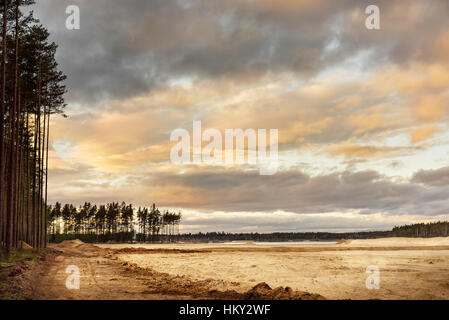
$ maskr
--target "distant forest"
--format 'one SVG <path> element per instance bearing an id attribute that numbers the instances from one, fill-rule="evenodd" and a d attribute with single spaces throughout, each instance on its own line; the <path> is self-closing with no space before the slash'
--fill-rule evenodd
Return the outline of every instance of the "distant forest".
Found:
<path id="1" fill-rule="evenodd" d="M 86 202 L 84 205 L 78 208 L 71 204 L 62 205 L 58 202 L 53 206 L 48 208 L 49 224 L 49 241 L 58 243 L 64 240 L 68 240 L 79 239 L 87 243 L 115 241 L 116 242 L 131 242 L 135 241 L 142 242 L 151 241 L 149 242 L 174 241 L 174 236 L 179 233 L 179 225 L 181 218 L 181 213 L 175 213 L 168 211 L 161 212 L 154 204 L 151 208 L 139 207 L 136 211 L 132 204 L 121 203 L 115 202 L 104 205 L 97 206 Z"/>
<path id="2" fill-rule="evenodd" d="M 202 242 L 215 241 L 219 242 L 224 241 L 278 241 L 313 240 L 319 241 L 324 240 L 357 239 L 372 239 L 390 237 L 420 237 L 424 238 L 437 237 L 444 237 L 449 236 L 449 222 L 437 222 L 435 223 L 407 225 L 393 228 L 391 231 L 380 231 L 362 232 L 342 233 L 312 232 L 298 233 L 294 232 L 288 233 L 243 233 L 238 234 L 228 233 L 210 233 L 182 234 L 176 237 L 178 241 L 197 241 Z"/>
<path id="3" fill-rule="evenodd" d="M 271 233 L 235 233 L 215 232 L 190 234 L 181 234 L 176 237 L 178 241 L 191 242 L 211 242 L 234 241 L 256 241 L 260 242 L 273 241 L 279 242 L 301 240 L 329 240 L 352 239 L 369 239 L 387 237 L 393 236 L 391 231 L 375 231 L 371 232 L 340 233 L 310 232 L 301 233 L 295 232 L 283 233 L 285 232 Z"/>
<path id="4" fill-rule="evenodd" d="M 425 223 L 409 225 L 398 227 L 393 228 L 392 232 L 394 236 L 399 237 L 420 237 L 424 238 L 437 237 L 445 237 L 449 236 L 449 222 L 438 222 L 434 223 L 423 224 Z"/>
<path id="5" fill-rule="evenodd" d="M 449 222 L 442 222 L 408 225 L 394 228 L 390 231 L 378 231 L 339 233 L 319 232 L 238 233 L 215 232 L 179 234 L 179 226 L 181 219 L 181 213 L 174 213 L 167 211 L 162 212 L 154 205 L 150 208 L 139 208 L 135 210 L 132 205 L 113 203 L 98 207 L 87 203 L 83 206 L 78 208 L 69 204 L 62 206 L 58 203 L 53 207 L 49 207 L 49 242 L 58 242 L 68 240 L 79 239 L 85 242 L 174 242 L 213 242 L 236 241 L 257 241 L 261 242 L 274 241 L 279 242 L 300 240 L 319 241 L 333 241 L 343 239 L 372 239 L 390 237 L 420 237 L 424 238 L 449 236 Z"/>

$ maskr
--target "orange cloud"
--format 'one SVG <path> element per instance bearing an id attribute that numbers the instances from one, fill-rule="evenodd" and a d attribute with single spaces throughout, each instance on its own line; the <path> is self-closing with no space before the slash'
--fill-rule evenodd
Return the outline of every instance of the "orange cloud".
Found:
<path id="1" fill-rule="evenodd" d="M 390 103 L 387 102 L 369 107 L 370 108 L 362 109 L 347 116 L 348 125 L 351 125 L 354 129 L 353 133 L 357 135 L 366 134 L 383 130 L 385 131 L 402 126 L 408 125 L 406 117 L 398 118 L 397 115 L 403 112 L 401 106 Z"/>
<path id="2" fill-rule="evenodd" d="M 353 96 L 348 97 L 339 102 L 335 105 L 336 108 L 341 110 L 353 108 L 361 105 L 363 100 L 361 96 L 357 95 L 353 95 Z"/>
<path id="3" fill-rule="evenodd" d="M 432 122 L 441 121 L 443 116 L 445 115 L 448 109 L 448 101 L 442 97 L 433 95 L 424 96 L 419 98 L 417 103 L 415 107 L 416 107 L 416 112 L 419 120 L 426 122 Z"/>
<path id="4" fill-rule="evenodd" d="M 300 12 L 318 8 L 324 4 L 330 2 L 327 0 L 275 0 L 277 1 L 271 0 L 237 0 L 238 2 L 242 2 L 248 4 L 252 6 L 258 6 L 263 8 L 281 12 Z"/>
<path id="5" fill-rule="evenodd" d="M 429 139 L 433 137 L 437 131 L 438 129 L 434 127 L 424 127 L 426 128 L 421 128 L 413 130 L 411 133 L 411 140 L 413 144 L 421 142 Z"/>
<path id="6" fill-rule="evenodd" d="M 446 60 L 449 55 L 449 30 L 445 30 L 447 31 L 442 32 L 438 38 L 435 40 L 436 44 L 434 50 L 436 54 L 437 55 L 446 58 Z"/>
<path id="7" fill-rule="evenodd" d="M 328 117 L 314 122 L 307 122 L 299 121 L 294 123 L 291 127 L 287 129 L 282 131 L 279 138 L 280 143 L 303 142 L 307 139 L 307 136 L 321 133 L 333 122 L 333 118 Z"/>
<path id="8" fill-rule="evenodd" d="M 386 156 L 399 151 L 404 148 L 400 148 L 381 146 L 382 147 L 376 146 L 367 146 L 346 144 L 344 145 L 339 145 L 331 146 L 325 149 L 325 151 L 333 155 L 342 155 L 348 158 L 369 158 L 375 156 Z"/>
<path id="9" fill-rule="evenodd" d="M 426 64 L 420 63 L 413 63 L 406 68 L 393 65 L 386 66 L 379 71 L 368 81 L 367 85 L 378 93 L 386 95 L 390 93 L 395 92 L 402 94 L 421 94 L 433 90 L 445 90 L 449 85 L 449 67 L 446 65 L 435 63 Z"/>

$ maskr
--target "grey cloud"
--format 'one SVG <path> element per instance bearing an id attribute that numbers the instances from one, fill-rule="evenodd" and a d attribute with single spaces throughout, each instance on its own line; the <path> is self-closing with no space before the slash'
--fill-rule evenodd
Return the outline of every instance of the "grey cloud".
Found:
<path id="1" fill-rule="evenodd" d="M 86 201 L 101 204 L 105 202 L 124 200 L 139 205 L 149 205 L 154 202 L 162 207 L 177 208 L 202 212 L 223 212 L 231 216 L 221 218 L 214 213 L 210 215 L 210 221 L 206 220 L 207 215 L 201 215 L 201 221 L 191 217 L 185 221 L 186 225 L 213 225 L 226 227 L 228 223 L 234 224 L 229 219 L 238 212 L 267 213 L 265 218 L 258 217 L 255 223 L 266 229 L 271 225 L 271 230 L 281 229 L 288 230 L 288 218 L 284 221 L 277 219 L 279 225 L 273 224 L 272 213 L 279 211 L 297 214 L 299 219 L 322 214 L 339 213 L 339 217 L 356 212 L 359 220 L 367 219 L 374 214 L 381 214 L 388 217 L 388 223 L 407 216 L 435 217 L 449 214 L 449 207 L 447 201 L 449 191 L 446 184 L 436 182 L 430 178 L 425 179 L 427 185 L 422 185 L 426 172 L 418 172 L 409 182 L 396 183 L 374 171 L 352 172 L 348 171 L 324 175 L 312 176 L 296 171 L 281 172 L 273 176 L 260 176 L 257 171 L 243 171 L 219 169 L 204 169 L 200 171 L 193 167 L 181 174 L 162 172 L 151 172 L 144 175 L 128 175 L 118 184 L 101 182 L 105 180 L 118 179 L 119 176 L 96 174 L 86 167 L 75 176 L 71 170 L 50 171 L 50 201 L 67 201 L 78 205 Z M 339 228 L 331 216 L 328 224 L 320 224 L 316 217 L 309 221 L 317 221 L 316 228 L 320 226 Z M 363 225 L 348 224 L 361 229 Z M 376 220 L 365 225 L 375 226 Z M 441 171 L 448 172 L 446 168 Z"/>
<path id="2" fill-rule="evenodd" d="M 435 188 L 429 189 L 411 182 L 405 183 L 395 183 L 373 171 L 359 172 L 343 172 L 311 177 L 297 171 L 282 172 L 272 176 L 259 176 L 257 172 L 245 172 L 230 170 L 203 171 L 180 174 L 159 174 L 153 175 L 141 183 L 150 184 L 155 184 L 153 191 L 161 187 L 165 189 L 182 190 L 188 190 L 188 194 L 180 191 L 167 199 L 161 199 L 162 205 L 196 209 L 201 210 L 222 210 L 231 212 L 244 211 L 263 211 L 270 212 L 278 210 L 299 213 L 318 213 L 359 211 L 363 214 L 386 212 L 390 215 L 402 215 L 411 214 L 431 216 L 445 214 L 449 211 L 447 203 L 448 190 L 443 188 Z M 189 194 L 197 195 L 197 199 L 189 199 Z"/>
<path id="3" fill-rule="evenodd" d="M 374 171 L 354 172 L 344 172 L 315 176 L 310 176 L 298 171 L 281 172 L 273 176 L 260 176 L 257 171 L 244 171 L 217 169 L 213 170 L 203 169 L 199 171 L 193 168 L 182 174 L 168 173 L 149 173 L 145 176 L 128 175 L 120 185 L 100 182 L 120 177 L 97 173 L 87 168 L 77 170 L 50 170 L 50 194 L 55 201 L 66 199 L 94 202 L 96 198 L 113 200 L 111 194 L 118 199 L 126 199 L 135 203 L 145 199 L 151 202 L 155 202 L 164 207 L 177 207 L 186 209 L 237 212 L 273 212 L 279 210 L 301 214 L 357 211 L 362 215 L 369 215 L 375 213 L 382 213 L 393 216 L 408 215 L 434 216 L 447 214 L 449 210 L 447 203 L 449 192 L 445 184 L 437 182 L 423 172 L 418 172 L 410 182 L 396 183 Z M 173 190 L 173 193 L 158 198 L 159 190 Z M 427 177 L 426 184 L 434 187 L 423 186 L 424 177 Z M 96 195 L 93 200 L 92 193 Z"/>
<path id="4" fill-rule="evenodd" d="M 73 179 L 80 178 L 80 173 L 84 173 L 84 179 L 88 178 L 90 179 L 94 178 L 92 169 L 93 170 L 95 168 L 85 165 L 74 165 L 74 167 L 72 168 L 58 168 L 50 169 L 49 172 L 49 177 L 62 181 L 67 180 Z"/>
<path id="5" fill-rule="evenodd" d="M 122 1 L 118 0 L 47 0 L 38 2 L 36 9 L 38 17 L 48 26 L 55 41 L 60 45 L 59 58 L 63 69 L 68 75 L 69 99 L 79 102 L 97 101 L 106 98 L 123 98 L 138 94 L 166 84 L 169 80 L 184 76 L 213 78 L 237 76 L 243 74 L 287 71 L 308 77 L 363 50 L 372 50 L 373 54 L 366 65 L 375 65 L 390 59 L 400 63 L 406 63 L 413 59 L 426 59 L 423 48 L 432 46 L 432 37 L 448 27 L 447 14 L 449 7 L 447 1 L 414 1 L 412 5 L 389 1 L 378 1 L 382 15 L 382 30 L 377 32 L 368 31 L 364 26 L 364 8 L 372 2 L 349 0 L 343 2 L 329 1 L 312 10 L 298 11 L 277 10 L 276 7 L 260 6 L 256 2 L 240 1 L 201 0 L 197 1 L 141 0 Z M 65 29 L 65 7 L 74 4 L 79 5 L 81 10 L 81 30 L 71 31 Z M 331 53 L 323 55 L 325 47 L 334 40 L 338 44 Z M 422 17 L 418 18 L 411 10 L 419 5 L 422 10 Z"/>
<path id="6" fill-rule="evenodd" d="M 422 170 L 418 172 L 413 176 L 412 181 L 416 183 L 421 183 L 428 186 L 432 186 L 441 187 L 449 185 L 449 167 L 445 167 L 435 170 Z"/>
<path id="7" fill-rule="evenodd" d="M 184 216 L 182 226 L 183 231 L 188 232 L 192 230 L 205 232 L 212 231 L 239 232 L 308 232 L 312 231 L 317 232 L 323 231 L 340 232 L 346 232 L 366 230 L 388 230 L 395 226 L 405 224 L 401 219 L 390 218 L 386 221 L 374 221 L 365 216 L 347 217 L 343 216 L 339 217 L 334 217 L 326 215 L 315 216 L 289 215 L 277 213 L 266 215 L 261 215 L 257 213 L 244 213 L 236 214 L 228 213 L 225 215 L 203 213 L 191 216 L 188 212 Z"/>

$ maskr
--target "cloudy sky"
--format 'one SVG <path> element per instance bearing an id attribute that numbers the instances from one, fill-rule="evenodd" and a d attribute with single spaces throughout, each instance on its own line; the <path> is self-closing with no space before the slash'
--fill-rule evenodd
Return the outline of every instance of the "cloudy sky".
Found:
<path id="1" fill-rule="evenodd" d="M 79 204 L 88 201 L 99 204 L 123 200 L 138 205 L 156 204 L 165 208 L 181 208 L 184 214 L 183 231 L 227 231 L 240 232 L 381 230 L 405 223 L 449 219 L 449 9 L 449 1 L 275 0 L 39 0 L 35 12 L 59 46 L 58 58 L 61 68 L 67 75 L 67 119 L 56 117 L 52 120 L 49 195 L 51 200 Z M 201 120 L 203 128 L 228 129 L 278 129 L 280 169 L 274 176 L 260 176 L 257 168 L 247 165 L 175 165 L 170 162 L 170 133 L 179 127 L 192 132 L 192 120 Z M 372 3 L 380 7 L 381 30 L 367 30 L 365 8 Z M 81 30 L 67 30 L 65 9 L 70 5 L 78 5 L 81 13 Z"/>

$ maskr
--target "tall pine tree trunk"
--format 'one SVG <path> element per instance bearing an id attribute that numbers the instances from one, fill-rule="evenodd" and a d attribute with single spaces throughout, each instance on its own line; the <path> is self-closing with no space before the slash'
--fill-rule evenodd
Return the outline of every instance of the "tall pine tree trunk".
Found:
<path id="1" fill-rule="evenodd" d="M 38 160 L 37 169 L 37 193 L 36 197 L 37 201 L 36 200 L 37 224 L 37 248 L 40 249 L 41 247 L 41 232 L 42 222 L 41 191 L 41 173 L 42 175 L 41 166 L 41 157 L 42 149 L 41 144 L 42 138 L 41 129 L 41 107 L 42 73 L 41 67 L 42 65 L 40 61 L 39 65 L 38 86 L 38 124 L 37 122 L 38 130 L 38 135 L 37 140 L 38 144 L 37 148 L 37 162 Z"/>
<path id="2" fill-rule="evenodd" d="M 48 220 L 47 213 L 48 190 L 48 170 L 49 152 L 48 154 L 49 149 L 49 145 L 50 125 L 50 112 L 48 112 L 47 129 L 46 153 L 45 177 L 45 247 L 47 247 L 47 228 L 48 228 L 47 224 Z"/>
<path id="3" fill-rule="evenodd" d="M 44 184 L 44 166 L 45 152 L 46 130 L 47 123 L 46 118 L 47 120 L 46 109 L 47 109 L 44 105 L 43 118 L 44 118 L 43 125 L 42 136 L 41 152 L 40 175 L 41 173 L 40 179 L 40 183 L 39 187 L 40 193 L 39 197 L 40 203 L 40 214 L 41 228 L 41 232 L 40 247 L 44 246 L 45 239 L 45 235 L 46 221 L 43 220 L 45 216 L 46 208 L 44 208 L 44 196 L 43 192 L 44 192 L 43 188 Z"/>
<path id="4" fill-rule="evenodd" d="M 14 145 L 14 169 L 12 173 L 13 175 L 13 227 L 14 231 L 13 238 L 13 246 L 16 247 L 18 246 L 19 220 L 19 200 L 20 202 L 18 181 L 19 175 L 19 167 L 18 163 L 19 159 L 19 140 L 20 118 L 19 86 L 18 71 L 19 40 L 19 14 L 20 0 L 16 0 L 15 17 L 15 49 L 14 72 L 14 97 L 15 119 L 12 121 L 15 121 L 15 131 L 13 137 Z"/>
<path id="5" fill-rule="evenodd" d="M 1 79 L 0 102 L 0 261 L 2 256 L 1 251 L 3 246 L 4 236 L 3 230 L 5 218 L 5 187 L 5 137 L 4 119 L 6 110 L 5 106 L 6 94 L 6 58 L 7 44 L 6 40 L 7 24 L 7 14 L 8 0 L 3 0 L 3 15 L 2 38 L 2 46 Z"/>
<path id="6" fill-rule="evenodd" d="M 16 180 L 15 181 L 16 173 L 16 148 L 17 140 L 16 142 L 17 118 L 17 75 L 18 35 L 18 3 L 17 1 L 16 14 L 16 37 L 15 60 L 13 90 L 13 101 L 10 107 L 10 146 L 8 180 L 8 188 L 7 203 L 8 201 L 7 213 L 8 217 L 7 222 L 7 237 L 6 246 L 8 254 L 11 250 L 11 248 L 15 243 L 15 232 L 16 228 L 15 224 L 16 220 Z"/>
<path id="7" fill-rule="evenodd" d="M 26 235 L 26 242 L 29 244 L 33 243 L 32 242 L 31 237 L 32 239 L 31 232 L 31 214 L 30 210 L 31 192 L 31 187 L 30 182 L 31 184 L 30 175 L 30 156 L 31 156 L 29 148 L 30 141 L 28 129 L 29 127 L 29 113 L 27 109 L 26 116 L 26 126 L 27 130 L 26 135 L 26 177 L 26 188 L 27 192 L 26 203 L 27 230 Z"/>
<path id="8" fill-rule="evenodd" d="M 37 145 L 38 133 L 37 135 L 38 127 L 38 117 L 39 109 L 35 115 L 34 126 L 34 141 L 33 139 L 34 145 L 33 151 L 32 172 L 32 192 L 31 221 L 31 225 L 32 247 L 37 248 L 37 215 L 36 194 L 36 186 L 37 180 L 36 182 L 37 175 L 36 171 L 37 159 Z"/>

